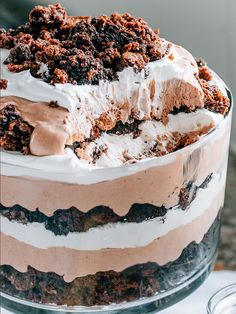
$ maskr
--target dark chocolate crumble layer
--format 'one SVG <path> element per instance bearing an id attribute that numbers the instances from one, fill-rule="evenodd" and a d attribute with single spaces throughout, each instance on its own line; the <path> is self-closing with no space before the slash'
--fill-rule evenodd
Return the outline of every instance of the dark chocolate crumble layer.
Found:
<path id="1" fill-rule="evenodd" d="M 129 13 L 121 14 L 116 13 L 109 16 L 103 15 L 97 18 L 87 17 L 68 16 L 66 10 L 59 4 L 46 6 L 37 6 L 29 13 L 29 21 L 16 29 L 4 30 L 0 30 L 0 47 L 11 49 L 9 57 L 5 61 L 10 71 L 15 72 L 30 69 L 32 75 L 41 78 L 51 84 L 59 83 L 86 84 L 98 84 L 99 80 L 112 80 L 117 79 L 117 73 L 126 67 L 130 66 L 137 70 L 143 69 L 148 62 L 160 59 L 167 53 L 169 44 L 158 36 L 158 32 L 151 29 L 143 19 L 132 17 Z M 47 65 L 47 70 L 39 74 L 40 63 Z"/>
<path id="2" fill-rule="evenodd" d="M 30 138 L 34 128 L 27 122 L 22 119 L 17 111 L 15 105 L 10 104 L 0 110 L 0 148 L 4 148 L 5 150 L 14 151 L 19 151 L 24 154 L 29 154 L 30 150 L 29 146 L 30 142 Z"/>
<path id="3" fill-rule="evenodd" d="M 69 283 L 65 282 L 63 277 L 51 272 L 45 273 L 37 270 L 29 266 L 27 272 L 22 273 L 7 265 L 0 266 L 0 290 L 7 294 L 38 303 L 64 305 L 72 306 L 81 305 L 85 306 L 102 305 L 107 305 L 113 303 L 118 303 L 137 300 L 143 297 L 149 297 L 161 292 L 168 291 L 184 282 L 203 268 L 212 260 L 217 248 L 219 229 L 220 224 L 219 221 L 220 214 L 199 244 L 192 242 L 183 250 L 181 256 L 174 261 L 161 266 L 151 262 L 132 266 L 118 273 L 114 271 L 98 272 L 94 275 L 89 275 L 77 278 Z"/>
<path id="4" fill-rule="evenodd" d="M 102 205 L 94 207 L 86 213 L 81 212 L 80 210 L 74 207 L 65 210 L 61 209 L 56 210 L 53 215 L 49 217 L 44 214 L 38 209 L 34 211 L 30 211 L 19 205 L 15 205 L 11 207 L 6 207 L 0 204 L 0 217 L 3 216 L 7 218 L 11 221 L 16 221 L 23 224 L 32 223 L 34 222 L 43 223 L 46 229 L 51 231 L 56 235 L 66 235 L 70 232 L 85 232 L 91 228 L 106 225 L 104 224 L 121 222 L 122 223 L 131 222 L 140 223 L 147 220 L 159 217 L 163 217 L 163 223 L 168 210 L 175 210 L 173 207 L 168 209 L 163 206 L 159 207 L 151 204 L 136 204 L 138 203 L 132 205 L 127 214 L 122 217 L 116 214 L 111 208 Z M 179 205 L 182 210 L 186 210 L 197 196 L 197 191 L 200 189 L 205 189 L 212 178 L 212 173 L 204 181 L 200 186 L 196 186 L 192 181 L 188 183 L 180 190 L 179 199 Z"/>

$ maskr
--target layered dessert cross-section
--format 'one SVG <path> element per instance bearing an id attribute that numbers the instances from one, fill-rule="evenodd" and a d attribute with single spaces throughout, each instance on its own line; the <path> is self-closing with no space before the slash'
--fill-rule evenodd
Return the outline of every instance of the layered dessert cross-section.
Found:
<path id="1" fill-rule="evenodd" d="M 129 13 L 97 17 L 69 16 L 60 4 L 46 6 L 37 6 L 30 12 L 28 22 L 15 29 L 0 30 L 1 63 L 0 98 L 1 193 L 0 211 L 1 227 L 0 290 L 6 294 L 38 303 L 74 306 L 102 306 L 140 300 L 161 294 L 186 283 L 192 276 L 211 263 L 216 251 L 220 219 L 220 210 L 223 206 L 228 147 L 229 142 L 231 109 L 226 87 L 222 81 L 206 64 L 202 59 L 195 59 L 187 50 L 160 37 L 158 30 L 152 30 L 144 20 L 132 17 Z"/>

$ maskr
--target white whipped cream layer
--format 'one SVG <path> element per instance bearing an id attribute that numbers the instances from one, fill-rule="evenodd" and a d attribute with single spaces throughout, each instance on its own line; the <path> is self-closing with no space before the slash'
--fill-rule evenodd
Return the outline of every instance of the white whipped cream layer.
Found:
<path id="1" fill-rule="evenodd" d="M 1 174 L 7 176 L 21 176 L 61 182 L 84 184 L 90 184 L 108 180 L 111 180 L 132 174 L 151 167 L 158 166 L 171 162 L 174 158 L 178 156 L 178 152 L 172 153 L 162 157 L 145 158 L 133 164 L 124 164 L 121 158 L 123 151 L 128 149 L 128 152 L 133 155 L 137 155 L 147 149 L 148 144 L 150 147 L 158 135 L 166 134 L 171 136 L 171 132 L 177 131 L 184 134 L 212 124 L 219 125 L 223 119 L 222 115 L 213 113 L 205 109 L 200 109 L 195 112 L 189 113 L 179 113 L 175 115 L 169 115 L 169 122 L 165 127 L 161 122 L 155 121 L 149 121 L 143 122 L 141 135 L 137 138 L 133 139 L 132 135 L 114 135 L 104 134 L 98 141 L 105 143 L 109 146 L 109 154 L 103 154 L 98 160 L 96 165 L 92 165 L 88 161 L 80 159 L 75 155 L 71 149 L 67 148 L 64 155 L 39 157 L 30 155 L 22 155 L 21 153 L 1 151 Z M 194 148 L 198 143 L 189 145 Z"/>
<path id="2" fill-rule="evenodd" d="M 205 109 L 198 109 L 197 111 L 189 113 L 184 113 L 182 112 L 175 115 L 171 114 L 168 115 L 169 121 L 167 125 L 164 125 L 161 121 L 151 120 L 142 122 L 139 126 L 141 133 L 137 138 L 133 138 L 133 134 L 128 134 L 120 135 L 103 133 L 99 138 L 87 146 L 85 153 L 91 158 L 95 147 L 108 147 L 107 153 L 102 153 L 100 157 L 96 161 L 96 166 L 103 167 L 120 166 L 125 162 L 124 151 L 128 154 L 130 158 L 138 159 L 140 155 L 142 159 L 146 159 L 150 157 L 150 151 L 156 143 L 157 136 L 166 138 L 161 140 L 161 146 L 157 145 L 158 148 L 166 154 L 168 154 L 167 145 L 173 142 L 173 133 L 177 132 L 183 135 L 200 130 L 205 127 L 212 125 L 215 126 L 221 123 L 224 119 L 221 114 L 216 114 Z"/>
<path id="3" fill-rule="evenodd" d="M 1 62 L 1 74 L 2 78 L 7 79 L 8 83 L 7 89 L 1 91 L 1 96 L 18 96 L 33 101 L 40 101 L 44 102 L 57 101 L 58 105 L 72 111 L 78 108 L 82 108 L 81 105 L 86 103 L 88 112 L 91 111 L 99 117 L 101 113 L 107 111 L 106 106 L 109 106 L 109 99 L 122 103 L 130 98 L 135 90 L 139 90 L 139 96 L 136 100 L 136 109 L 140 114 L 140 119 L 148 114 L 152 107 L 161 107 L 161 103 L 158 99 L 162 90 L 159 85 L 166 81 L 174 78 L 183 80 L 199 87 L 199 85 L 194 75 L 198 70 L 195 60 L 190 53 L 183 48 L 172 44 L 169 54 L 165 56 L 161 59 L 153 62 L 148 63 L 144 70 L 136 73 L 131 66 L 118 73 L 118 81 L 100 81 L 99 85 L 87 85 L 59 84 L 52 85 L 47 83 L 40 79 L 34 77 L 30 74 L 30 70 L 22 71 L 18 73 L 9 72 L 7 65 L 3 64 L 4 60 L 9 56 L 9 50 L 0 48 Z M 149 85 L 152 80 L 156 83 L 156 91 L 155 96 L 152 100 L 148 95 L 150 96 Z M 141 100 L 146 97 L 146 103 L 145 108 L 140 106 Z M 42 63 L 41 68 L 46 67 Z M 171 55 L 173 59 L 168 57 Z"/>
<path id="4" fill-rule="evenodd" d="M 105 248 L 130 248 L 146 246 L 154 240 L 165 235 L 172 230 L 183 225 L 190 223 L 198 217 L 204 214 L 206 210 L 210 208 L 213 199 L 222 194 L 225 186 L 225 170 L 222 170 L 223 175 L 215 173 L 208 185 L 205 189 L 198 188 L 196 197 L 187 209 L 183 211 L 180 207 L 175 207 L 169 210 L 165 216 L 137 223 L 110 223 L 103 226 L 89 229 L 87 232 L 76 232 L 66 235 L 56 236 L 52 231 L 46 230 L 43 224 L 39 223 L 29 223 L 25 225 L 14 221 L 10 221 L 4 217 L 0 216 L 1 226 L 1 232 L 18 240 L 25 243 L 38 248 L 45 249 L 52 247 L 62 247 L 80 250 L 97 250 Z"/>
<path id="5" fill-rule="evenodd" d="M 149 63 L 141 72 L 135 72 L 131 66 L 118 73 L 118 81 L 100 81 L 99 85 L 87 85 L 59 84 L 51 85 L 38 78 L 33 77 L 28 70 L 17 73 L 13 73 L 9 71 L 7 65 L 2 64 L 9 54 L 9 50 L 1 49 L 1 54 L 2 78 L 7 79 L 8 83 L 7 89 L 1 92 L 2 96 L 15 96 L 24 98 L 32 101 L 43 102 L 57 101 L 59 106 L 63 107 L 72 112 L 77 112 L 77 120 L 78 128 L 83 136 L 90 137 L 90 135 L 94 120 L 99 119 L 102 114 L 107 113 L 112 120 L 118 109 L 122 122 L 128 121 L 131 111 L 135 113 L 137 119 L 141 120 L 151 116 L 151 113 L 160 120 L 162 113 L 162 104 L 163 82 L 173 79 L 177 79 L 190 84 L 201 90 L 200 86 L 194 74 L 198 72 L 197 64 L 191 54 L 183 48 L 172 44 L 168 55 L 159 60 Z M 150 85 L 154 83 L 153 89 L 154 95 L 150 94 Z M 120 106 L 114 110 L 114 103 Z M 41 66 L 42 70 L 46 66 L 42 64 Z"/>
<path id="6" fill-rule="evenodd" d="M 175 78 L 183 80 L 193 84 L 198 84 L 193 74 L 197 71 L 196 63 L 191 54 L 181 47 L 172 44 L 169 54 L 175 58 L 166 56 L 162 59 L 148 64 L 145 71 L 136 74 L 132 68 L 127 68 L 119 73 L 119 81 L 109 82 L 101 82 L 99 86 L 62 84 L 51 85 L 32 76 L 29 70 L 16 73 L 11 73 L 3 62 L 9 54 L 9 50 L 0 49 L 1 57 L 1 77 L 8 80 L 8 88 L 1 91 L 1 96 L 18 96 L 34 101 L 58 101 L 59 105 L 72 111 L 83 107 L 77 126 L 82 129 L 84 133 L 89 133 L 91 128 L 90 121 L 85 119 L 91 115 L 98 116 L 108 109 L 107 95 L 111 94 L 120 101 L 129 98 L 135 89 L 139 90 L 139 97 L 136 103 L 136 110 L 141 118 L 149 113 L 152 105 L 161 108 L 160 97 L 162 83 L 167 80 Z M 1 151 L 1 169 L 2 175 L 11 176 L 22 176 L 69 183 L 90 184 L 114 179 L 135 173 L 145 169 L 170 162 L 174 159 L 177 152 L 163 157 L 153 157 L 145 158 L 132 165 L 123 165 L 122 153 L 128 146 L 130 155 L 138 155 L 149 148 L 157 135 L 170 134 L 175 131 L 180 133 L 198 130 L 200 126 L 207 126 L 210 122 L 217 127 L 224 118 L 219 114 L 215 114 L 204 109 L 200 109 L 195 112 L 187 114 L 181 113 L 174 115 L 169 115 L 169 123 L 165 126 L 156 121 L 146 121 L 140 126 L 142 130 L 141 137 L 135 140 L 129 135 L 120 136 L 104 134 L 98 141 L 109 146 L 108 153 L 101 156 L 94 166 L 85 160 L 81 160 L 69 149 L 65 149 L 65 155 L 59 155 L 39 157 L 29 155 L 25 156 L 18 153 Z M 153 80 L 155 81 L 157 92 L 152 100 L 148 98 L 149 83 Z M 224 82 L 215 74 L 212 83 L 216 83 L 226 95 Z M 140 107 L 143 97 L 145 98 L 145 107 Z M 85 101 L 87 106 L 80 106 Z M 92 150 L 93 143 L 87 150 Z M 148 143 L 144 142 L 148 139 Z"/>

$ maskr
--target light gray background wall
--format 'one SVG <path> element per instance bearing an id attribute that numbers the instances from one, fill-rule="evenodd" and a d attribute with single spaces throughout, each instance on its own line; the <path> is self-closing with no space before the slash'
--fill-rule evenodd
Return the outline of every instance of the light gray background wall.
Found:
<path id="1" fill-rule="evenodd" d="M 214 70 L 223 78 L 234 93 L 236 99 L 236 0 L 63 0 L 41 0 L 27 1 L 46 4 L 47 2 L 54 3 L 58 2 L 64 5 L 70 13 L 74 14 L 87 15 L 108 14 L 116 11 L 123 12 L 128 11 L 136 16 L 142 17 L 147 20 L 152 27 L 161 29 L 160 35 L 169 39 L 169 40 L 182 45 L 189 50 L 196 56 L 203 57 Z M 233 125 L 232 147 L 236 151 L 236 111 L 235 109 Z"/>

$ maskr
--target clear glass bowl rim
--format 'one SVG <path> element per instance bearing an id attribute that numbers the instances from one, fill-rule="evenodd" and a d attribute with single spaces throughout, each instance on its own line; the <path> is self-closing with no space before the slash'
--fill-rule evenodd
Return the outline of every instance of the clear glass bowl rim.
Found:
<path id="1" fill-rule="evenodd" d="M 236 305 L 236 283 L 233 283 L 233 284 L 226 286 L 220 289 L 215 293 L 213 294 L 208 302 L 207 307 L 207 314 L 214 314 L 214 311 L 217 305 L 218 305 L 224 300 L 233 295 L 235 295 L 235 307 Z"/>
<path id="2" fill-rule="evenodd" d="M 15 170 L 19 169 L 20 173 L 23 171 L 22 177 L 25 173 L 25 169 L 30 171 L 30 177 L 41 179 L 45 179 L 45 174 L 48 180 L 64 183 L 77 184 L 88 184 L 99 183 L 105 181 L 129 176 L 141 171 L 161 166 L 167 164 L 183 154 L 189 154 L 211 140 L 215 135 L 216 132 L 224 128 L 231 120 L 233 108 L 233 96 L 229 88 L 224 83 L 217 74 L 213 72 L 215 76 L 223 83 L 227 95 L 230 101 L 230 106 L 226 116 L 222 122 L 201 138 L 198 141 L 176 151 L 160 157 L 154 157 L 138 161 L 137 163 L 121 165 L 122 166 L 114 166 L 106 168 L 100 168 L 92 169 L 92 171 L 85 170 L 81 168 L 79 172 L 74 168 L 63 170 L 58 171 L 58 166 L 55 160 L 50 160 L 50 167 L 42 171 L 41 168 L 28 167 L 26 168 L 22 165 L 14 165 Z M 7 175 L 4 170 L 4 166 L 8 167 L 13 165 L 10 163 L 5 163 L 4 158 L 1 162 L 3 175 Z M 70 178 L 68 182 L 68 174 Z M 89 182 L 86 181 L 89 177 Z M 52 179 L 50 179 L 52 175 Z"/>

